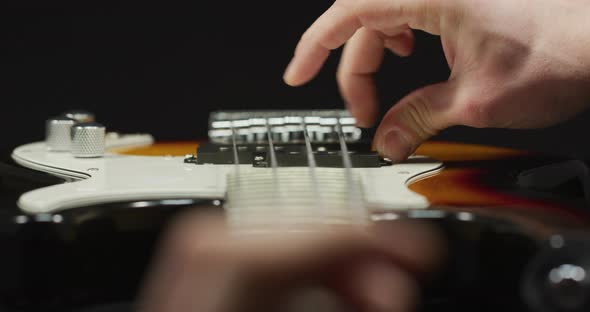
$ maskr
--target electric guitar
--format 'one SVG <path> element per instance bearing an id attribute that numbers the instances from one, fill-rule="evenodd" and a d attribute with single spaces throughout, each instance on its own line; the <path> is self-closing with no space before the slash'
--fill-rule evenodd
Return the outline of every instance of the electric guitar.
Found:
<path id="1" fill-rule="evenodd" d="M 584 162 L 537 155 L 511 149 L 443 142 L 429 142 L 423 145 L 405 162 L 393 163 L 372 150 L 369 137 L 346 111 L 320 110 L 316 111 L 228 111 L 211 113 L 207 141 L 160 143 L 147 134 L 110 134 L 87 112 L 73 112 L 47 120 L 47 140 L 18 146 L 10 157 L 21 167 L 7 166 L 4 172 L 17 180 L 27 180 L 14 209 L 1 221 L 17 244 L 14 257 L 21 262 L 18 277 L 22 285 L 5 288 L 4 299 L 13 306 L 59 308 L 111 301 L 131 300 L 151 255 L 153 245 L 169 219 L 186 209 L 208 209 L 224 212 L 232 225 L 257 232 L 278 216 L 283 230 L 297 230 L 311 223 L 355 223 L 388 222 L 408 218 L 426 220 L 444 228 L 451 242 L 454 268 L 455 288 L 474 292 L 473 304 L 485 299 L 481 296 L 511 278 L 514 285 L 504 289 L 505 298 L 494 302 L 538 309 L 563 306 L 560 295 L 549 298 L 543 294 L 555 294 L 564 280 L 583 287 L 590 277 L 572 274 L 587 269 L 587 255 L 567 248 L 586 242 L 577 238 L 590 222 L 588 169 Z M 447 289 L 435 297 L 456 303 L 457 298 Z M 491 267 L 508 270 L 493 276 L 486 275 Z M 559 251 L 568 249 L 567 257 L 555 262 L 555 257 L 564 257 Z M 588 302 L 581 300 L 574 308 L 587 307 Z"/>

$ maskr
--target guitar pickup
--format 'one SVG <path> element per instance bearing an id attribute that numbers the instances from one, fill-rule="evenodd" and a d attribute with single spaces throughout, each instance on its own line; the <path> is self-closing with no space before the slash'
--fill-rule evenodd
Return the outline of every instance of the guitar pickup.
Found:
<path id="1" fill-rule="evenodd" d="M 373 168 L 391 164 L 391 162 L 387 162 L 376 153 L 371 152 L 361 153 L 349 152 L 350 161 L 353 168 Z M 296 152 L 284 153 L 286 152 L 277 152 L 275 154 L 278 167 L 307 167 L 309 163 L 306 153 Z M 338 151 L 332 152 L 314 152 L 314 157 L 317 167 L 340 168 L 344 167 L 342 152 Z M 271 167 L 271 157 L 269 152 L 256 152 L 253 156 L 253 167 Z"/>
<path id="2" fill-rule="evenodd" d="M 223 145 L 207 143 L 200 146 L 197 150 L 196 164 L 234 164 L 236 156 L 232 145 Z M 372 168 L 391 165 L 391 162 L 381 157 L 375 152 L 371 151 L 369 144 L 358 143 L 356 144 L 349 144 L 349 154 L 352 167 L 361 168 Z M 307 167 L 309 162 L 305 146 L 288 144 L 279 145 L 274 145 L 277 164 L 280 167 Z M 271 167 L 271 158 L 268 145 L 245 144 L 247 145 L 237 145 L 237 156 L 239 164 L 250 164 L 256 167 Z M 339 144 L 312 144 L 312 150 L 317 167 L 343 168 L 343 159 Z"/>

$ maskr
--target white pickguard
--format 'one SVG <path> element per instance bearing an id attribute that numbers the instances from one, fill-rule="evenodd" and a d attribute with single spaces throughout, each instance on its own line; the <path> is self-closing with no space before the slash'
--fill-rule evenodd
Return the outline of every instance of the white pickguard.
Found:
<path id="1" fill-rule="evenodd" d="M 108 153 L 102 158 L 86 159 L 73 157 L 70 153 L 56 152 L 49 152 L 44 142 L 24 145 L 15 149 L 12 156 L 16 162 L 23 166 L 65 178 L 71 182 L 42 188 L 23 194 L 18 201 L 18 206 L 27 213 L 47 213 L 84 206 L 113 202 L 164 199 L 225 198 L 228 174 L 234 169 L 234 165 L 200 165 L 184 163 L 183 157 L 131 156 Z M 353 169 L 358 171 L 367 205 L 373 208 L 399 210 L 427 208 L 429 204 L 426 198 L 409 190 L 406 186 L 410 180 L 435 172 L 442 167 L 442 162 L 422 158 L 421 161 L 412 161 L 379 168 L 365 168 Z M 152 142 L 151 136 L 137 136 L 111 137 L 107 142 L 107 147 L 148 144 Z M 270 170 L 266 168 L 254 168 L 250 165 L 241 165 L 244 171 L 251 170 Z"/>

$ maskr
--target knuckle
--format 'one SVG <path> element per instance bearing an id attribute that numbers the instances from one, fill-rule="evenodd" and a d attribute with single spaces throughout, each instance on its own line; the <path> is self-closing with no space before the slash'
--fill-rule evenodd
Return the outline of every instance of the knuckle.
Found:
<path id="1" fill-rule="evenodd" d="M 417 93 L 407 99 L 405 112 L 404 116 L 402 116 L 411 127 L 411 131 L 418 141 L 424 140 L 436 134 L 439 130 L 434 123 L 429 100 L 425 96 L 420 93 Z"/>
<path id="2" fill-rule="evenodd" d="M 324 15 L 320 18 L 321 22 L 317 24 L 318 26 L 315 34 L 309 34 L 314 38 L 310 38 L 326 49 L 331 50 L 340 47 L 344 39 L 353 34 L 343 33 L 341 27 L 334 27 L 334 22 L 335 20 L 338 26 L 339 21 L 354 22 L 359 22 L 356 13 L 356 6 L 358 1 L 348 0 L 341 0 L 335 2 Z M 332 21 L 328 23 L 328 19 L 332 19 Z"/>
<path id="3" fill-rule="evenodd" d="M 305 44 L 318 45 L 325 49 L 332 50 L 339 46 L 338 39 L 338 33 L 334 30 L 321 28 L 317 29 L 311 29 L 311 28 L 303 34 L 300 39 L 300 44 Z"/>
<path id="4" fill-rule="evenodd" d="M 300 38 L 300 44 L 303 43 L 309 42 L 313 40 L 314 36 L 313 31 L 312 33 L 311 29 L 309 29 L 303 33 Z"/>
<path id="5" fill-rule="evenodd" d="M 406 4 L 400 9 L 400 15 L 406 17 L 410 19 L 409 27 L 416 27 L 425 29 L 431 31 L 438 32 L 436 31 L 439 27 L 440 23 L 439 15 L 440 17 L 440 12 L 436 8 L 438 7 L 436 1 L 437 0 L 423 0 L 418 4 L 414 4 L 410 5 Z"/>
<path id="6" fill-rule="evenodd" d="M 393 4 L 389 4 L 385 5 L 383 3 L 379 3 L 379 1 L 358 1 L 354 7 L 354 11 L 360 22 L 364 27 L 375 30 L 382 30 L 388 27 L 386 26 L 391 23 L 391 20 L 387 13 L 391 8 Z"/>
<path id="7" fill-rule="evenodd" d="M 338 34 L 334 31 L 326 31 L 320 39 L 319 37 L 318 44 L 319 44 L 324 48 L 329 50 L 333 50 L 339 47 L 339 41 Z"/>

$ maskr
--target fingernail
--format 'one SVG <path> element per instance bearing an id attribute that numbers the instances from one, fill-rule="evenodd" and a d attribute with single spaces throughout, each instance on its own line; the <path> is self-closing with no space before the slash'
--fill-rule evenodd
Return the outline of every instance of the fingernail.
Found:
<path id="1" fill-rule="evenodd" d="M 392 130 L 384 135 L 380 141 L 378 147 L 378 152 L 395 162 L 399 162 L 405 160 L 411 153 L 411 146 L 409 143 L 398 130 Z"/>

